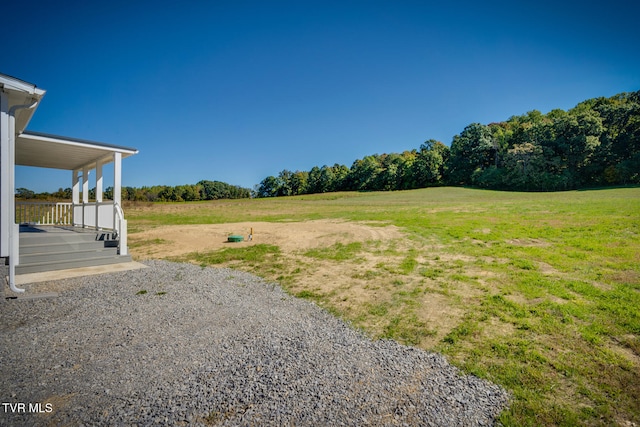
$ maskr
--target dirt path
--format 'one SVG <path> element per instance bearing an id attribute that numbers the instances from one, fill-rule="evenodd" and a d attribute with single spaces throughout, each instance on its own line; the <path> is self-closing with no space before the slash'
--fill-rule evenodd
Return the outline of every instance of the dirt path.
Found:
<path id="1" fill-rule="evenodd" d="M 276 245 L 285 253 L 321 247 L 328 247 L 338 242 L 346 244 L 351 242 L 386 241 L 403 237 L 401 231 L 396 226 L 329 220 L 317 220 L 313 221 L 277 223 L 263 222 L 241 222 L 237 223 L 182 225 L 163 226 L 130 235 L 131 253 L 138 258 L 155 257 L 161 254 L 165 257 L 178 256 L 197 251 L 211 251 L 229 247 L 243 247 L 262 243 Z M 227 237 L 231 234 L 245 236 L 245 242 L 227 243 Z M 246 240 L 253 228 L 253 241 Z"/>

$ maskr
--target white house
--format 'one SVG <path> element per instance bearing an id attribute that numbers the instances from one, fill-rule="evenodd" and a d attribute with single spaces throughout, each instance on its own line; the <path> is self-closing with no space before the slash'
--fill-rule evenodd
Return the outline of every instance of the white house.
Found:
<path id="1" fill-rule="evenodd" d="M 34 85 L 0 73 L 0 255 L 8 266 L 8 283 L 13 292 L 23 292 L 15 284 L 15 275 L 35 271 L 57 270 L 79 266 L 111 263 L 128 257 L 127 242 L 127 226 L 121 206 L 121 159 L 138 153 L 137 149 L 72 138 L 26 131 L 27 126 L 45 93 Z M 15 165 L 66 170 L 71 171 L 72 201 L 64 203 L 15 203 Z M 113 200 L 103 200 L 103 166 L 113 162 Z M 89 177 L 95 174 L 95 200 L 89 201 Z M 114 251 L 114 256 L 106 256 L 104 251 Z M 73 239 L 71 234 L 82 241 Z"/>

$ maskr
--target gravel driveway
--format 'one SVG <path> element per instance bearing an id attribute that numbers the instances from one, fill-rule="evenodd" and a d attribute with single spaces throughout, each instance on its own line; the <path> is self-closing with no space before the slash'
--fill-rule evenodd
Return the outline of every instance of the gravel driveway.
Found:
<path id="1" fill-rule="evenodd" d="M 448 364 L 442 356 L 385 340 L 373 341 L 311 303 L 288 295 L 279 288 L 245 272 L 158 261 L 147 261 L 150 268 L 60 281 L 58 285 L 64 289 L 56 299 L 0 302 L 0 425 L 287 425 L 406 425 L 471 426 L 490 425 L 508 402 L 508 394 L 496 385 L 464 374 Z"/>

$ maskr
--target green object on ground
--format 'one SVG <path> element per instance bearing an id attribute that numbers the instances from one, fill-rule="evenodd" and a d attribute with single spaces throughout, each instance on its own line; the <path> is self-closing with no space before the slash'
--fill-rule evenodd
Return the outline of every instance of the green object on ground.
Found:
<path id="1" fill-rule="evenodd" d="M 240 242 L 244 241 L 244 237 L 239 235 L 231 235 L 229 236 L 228 237 L 228 242 Z"/>

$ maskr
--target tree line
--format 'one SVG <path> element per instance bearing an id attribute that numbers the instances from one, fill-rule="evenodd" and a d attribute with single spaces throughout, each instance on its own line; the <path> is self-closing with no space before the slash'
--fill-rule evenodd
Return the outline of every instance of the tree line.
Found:
<path id="1" fill-rule="evenodd" d="M 510 117 L 507 121 L 487 124 L 473 123 L 465 127 L 461 133 L 453 137 L 450 147 L 432 139 L 425 142 L 417 149 L 400 153 L 374 154 L 354 161 L 352 165 L 315 166 L 309 171 L 292 171 L 285 169 L 276 176 L 268 176 L 254 188 L 254 197 L 269 197 L 342 191 L 371 191 L 402 190 L 442 185 L 469 186 L 492 189 L 528 191 L 555 191 L 597 186 L 640 184 L 640 91 L 619 94 L 609 98 L 602 97 L 585 100 L 569 111 L 555 109 L 546 114 L 533 110 L 523 115 Z"/>
<path id="2" fill-rule="evenodd" d="M 132 187 L 122 187 L 121 192 L 122 200 L 156 202 L 173 202 L 247 198 L 251 197 L 251 190 L 219 181 L 202 180 L 195 184 L 172 186 L 158 185 L 154 186 Z M 25 188 L 17 188 L 16 197 L 22 199 L 39 199 L 43 200 L 54 199 L 61 199 L 70 200 L 72 196 L 72 188 L 61 189 L 52 193 L 37 193 Z M 108 200 L 113 200 L 113 187 L 109 187 L 104 190 L 103 197 Z M 89 190 L 89 200 L 95 200 L 95 187 Z"/>
<path id="3" fill-rule="evenodd" d="M 285 169 L 276 176 L 270 176 L 264 179 L 254 190 L 256 197 L 265 197 L 284 196 L 342 191 L 377 191 L 411 189 L 420 188 L 432 185 L 442 184 L 450 149 L 442 143 L 434 140 L 429 140 L 422 144 L 419 150 L 404 151 L 403 153 L 379 154 L 369 155 L 354 162 L 350 168 L 344 165 L 335 164 L 331 166 L 314 167 L 309 171 L 298 171 L 292 172 Z"/>

